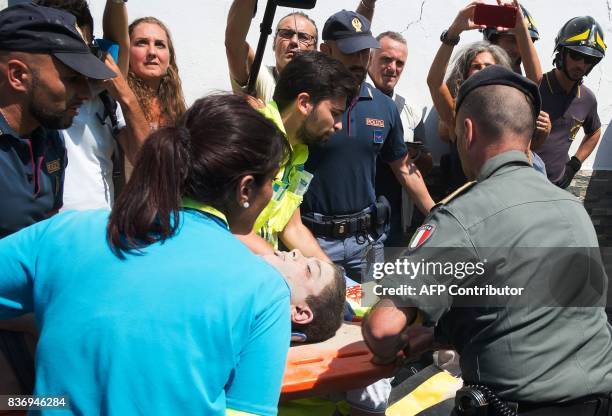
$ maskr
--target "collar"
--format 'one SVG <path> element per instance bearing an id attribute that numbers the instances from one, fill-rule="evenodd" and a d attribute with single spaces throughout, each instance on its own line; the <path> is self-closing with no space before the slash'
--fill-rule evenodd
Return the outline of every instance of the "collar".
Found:
<path id="1" fill-rule="evenodd" d="M 283 134 L 287 136 L 281 115 L 276 102 L 272 100 L 263 108 L 258 110 L 267 118 L 272 121 Z M 291 165 L 303 165 L 308 158 L 309 153 L 308 150 L 308 146 L 304 144 L 297 144 L 291 147 L 292 152 Z"/>
<path id="2" fill-rule="evenodd" d="M 3 115 L 0 111 L 0 135 L 9 135 L 20 140 L 24 140 L 25 138 L 17 133 L 8 123 Z M 45 129 L 42 127 L 37 127 L 29 136 L 29 138 L 36 139 L 36 138 L 45 136 Z"/>
<path id="3" fill-rule="evenodd" d="M 396 95 L 397 95 L 395 91 L 396 90 L 393 90 L 391 95 L 385 93 L 381 90 L 377 88 L 380 92 L 388 96 L 393 100 L 395 101 Z M 375 84 L 368 73 L 368 74 L 366 77 L 366 83 L 367 83 L 375 87 L 376 88 Z"/>
<path id="4" fill-rule="evenodd" d="M 365 81 L 361 83 L 358 99 L 361 100 L 373 100 L 373 89 L 375 88 L 366 81 Z"/>
<path id="5" fill-rule="evenodd" d="M 512 150 L 500 154 L 486 161 L 482 167 L 477 179 L 479 183 L 490 177 L 503 166 L 511 164 L 523 164 L 526 166 L 531 166 L 527 157 L 524 153 L 516 150 Z"/>
<path id="6" fill-rule="evenodd" d="M 556 76 L 554 70 L 544 74 L 544 79 L 549 90 L 551 94 L 565 95 L 569 96 L 573 95 L 580 98 L 581 94 L 581 87 L 580 89 L 581 82 L 577 82 L 570 92 L 566 93 L 562 86 L 558 81 Z"/>
<path id="7" fill-rule="evenodd" d="M 207 214 L 211 216 L 219 222 L 223 224 L 225 228 L 229 230 L 229 225 L 226 216 L 221 212 L 215 208 L 209 205 L 201 203 L 190 198 L 185 197 L 187 198 L 183 198 L 182 207 L 196 210 Z"/>

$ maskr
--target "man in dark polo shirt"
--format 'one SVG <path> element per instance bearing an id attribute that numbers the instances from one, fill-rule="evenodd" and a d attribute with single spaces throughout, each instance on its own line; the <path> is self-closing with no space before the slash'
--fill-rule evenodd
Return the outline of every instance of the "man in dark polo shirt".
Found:
<path id="1" fill-rule="evenodd" d="M 604 41 L 604 34 L 600 25 L 590 16 L 572 18 L 561 29 L 556 39 L 555 69 L 545 74 L 540 84 L 540 92 L 542 99 L 542 109 L 550 115 L 552 127 L 549 137 L 542 144 L 533 142 L 534 148 L 545 163 L 549 180 L 562 188 L 568 187 L 584 161 L 594 150 L 601 136 L 601 124 L 597 110 L 597 101 L 593 92 L 582 84 L 583 79 L 604 56 L 606 48 Z M 581 127 L 584 131 L 584 137 L 575 155 L 569 158 L 568 152 Z"/>
<path id="2" fill-rule="evenodd" d="M 75 18 L 66 12 L 30 4 L 20 4 L 0 11 L 0 132 L 0 238 L 8 235 L 54 214 L 61 207 L 64 171 L 67 162 L 64 144 L 55 130 L 69 128 L 81 104 L 90 97 L 88 78 L 99 80 L 110 79 L 115 75 L 92 54 L 76 28 Z M 11 331 L 0 331 L 0 375 L 0 394 L 32 393 L 32 358 L 27 354 L 23 334 Z M 22 322 L 12 323 L 2 322 L 1 329 L 24 330 Z M 5 367 L 9 362 L 15 377 Z"/>
<path id="3" fill-rule="evenodd" d="M 420 210 L 426 213 L 434 205 L 418 169 L 409 160 L 399 113 L 393 100 L 365 81 L 371 48 L 379 48 L 379 43 L 371 34 L 369 21 L 358 13 L 344 10 L 330 17 L 325 24 L 322 35 L 321 51 L 343 62 L 356 78 L 360 85 L 359 94 L 342 116 L 343 129 L 331 136 L 326 143 L 309 147 L 310 155 L 304 167 L 314 176 L 302 205 L 303 222 L 311 230 L 328 256 L 336 263 L 344 267 L 349 277 L 361 282 L 367 275 L 366 267 L 369 259 L 382 260 L 382 252 L 385 235 L 383 223 L 388 222 L 388 215 L 380 205 L 377 210 L 375 189 L 376 161 L 378 155 L 390 165 L 400 183 L 406 188 Z"/>

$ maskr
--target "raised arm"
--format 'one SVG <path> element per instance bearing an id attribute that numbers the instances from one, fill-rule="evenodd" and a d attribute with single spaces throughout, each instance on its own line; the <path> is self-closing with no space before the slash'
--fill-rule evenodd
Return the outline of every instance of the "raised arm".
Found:
<path id="1" fill-rule="evenodd" d="M 128 19 L 127 8 L 125 2 L 118 3 L 112 0 L 107 0 L 103 16 L 103 24 L 104 38 L 116 42 L 119 46 L 119 52 L 117 64 L 121 71 L 124 77 L 127 77 L 129 66 L 129 50 L 130 44 L 128 30 Z"/>
<path id="2" fill-rule="evenodd" d="M 515 27 L 515 35 L 519 51 L 524 68 L 526 77 L 538 84 L 541 82 L 543 75 L 540 61 L 538 55 L 528 30 L 526 19 L 517 0 L 513 0 L 513 4 L 517 9 L 517 17 Z M 498 0 L 498 4 L 502 4 L 501 0 Z"/>
<path id="3" fill-rule="evenodd" d="M 249 70 L 254 58 L 255 52 L 246 41 L 256 2 L 256 0 L 234 0 L 230 8 L 228 15 L 225 36 L 225 43 L 228 66 L 231 78 L 239 85 L 246 85 L 249 77 Z"/>
<path id="4" fill-rule="evenodd" d="M 454 108 L 454 99 L 444 81 L 447 68 L 454 48 L 453 41 L 458 41 L 459 37 L 463 31 L 475 29 L 481 27 L 473 23 L 474 8 L 478 2 L 472 2 L 460 11 L 447 31 L 446 35 L 447 43 L 443 42 L 438 50 L 428 73 L 427 82 L 434 105 L 441 121 L 445 123 L 451 131 L 454 127 L 454 121 L 455 117 Z"/>
<path id="5" fill-rule="evenodd" d="M 371 24 L 373 18 L 376 2 L 376 0 L 359 0 L 359 3 L 357 7 L 356 12 L 360 14 L 369 20 Z"/>

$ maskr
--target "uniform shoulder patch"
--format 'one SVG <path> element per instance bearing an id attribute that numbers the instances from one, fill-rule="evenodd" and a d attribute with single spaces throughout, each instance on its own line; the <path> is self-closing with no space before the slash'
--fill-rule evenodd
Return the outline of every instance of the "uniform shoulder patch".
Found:
<path id="1" fill-rule="evenodd" d="M 424 224 L 417 229 L 414 234 L 410 241 L 409 246 L 409 250 L 412 251 L 423 245 L 433 234 L 436 228 L 436 226 L 432 224 Z"/>
<path id="2" fill-rule="evenodd" d="M 446 197 L 436 204 L 436 206 L 444 205 L 449 203 L 452 200 L 464 193 L 471 188 L 478 182 L 476 181 L 471 181 L 466 183 Z"/>

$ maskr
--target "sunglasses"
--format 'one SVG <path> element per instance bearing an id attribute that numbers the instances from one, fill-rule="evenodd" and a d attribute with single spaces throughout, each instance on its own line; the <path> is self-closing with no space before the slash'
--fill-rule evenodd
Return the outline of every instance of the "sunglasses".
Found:
<path id="1" fill-rule="evenodd" d="M 276 35 L 282 38 L 288 40 L 293 38 L 297 33 L 299 43 L 305 46 L 312 46 L 315 42 L 315 37 L 307 33 L 303 32 L 297 32 L 293 30 L 289 29 L 277 29 Z"/>
<path id="2" fill-rule="evenodd" d="M 599 58 L 592 56 L 586 55 L 576 51 L 570 49 L 569 51 L 568 49 L 568 54 L 572 60 L 577 61 L 583 60 L 586 64 L 592 65 L 596 64 L 599 60 Z"/>

